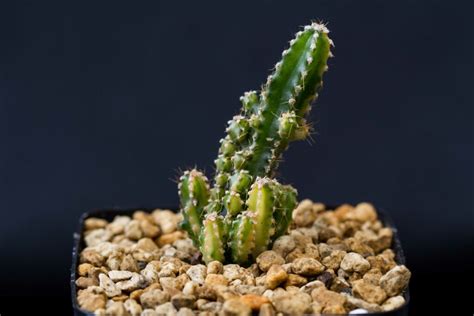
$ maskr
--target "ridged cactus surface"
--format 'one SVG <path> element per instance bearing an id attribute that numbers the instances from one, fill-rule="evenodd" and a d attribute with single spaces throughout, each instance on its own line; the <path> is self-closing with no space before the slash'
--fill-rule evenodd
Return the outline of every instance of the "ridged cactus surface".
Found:
<path id="1" fill-rule="evenodd" d="M 304 139 L 309 135 L 310 129 L 306 117 L 322 85 L 322 77 L 327 68 L 327 60 L 331 56 L 330 49 L 332 43 L 328 36 L 328 29 L 323 24 L 313 23 L 298 32 L 288 48 L 282 52 L 282 60 L 277 63 L 274 70 L 260 91 L 248 91 L 240 98 L 242 105 L 241 113 L 228 122 L 227 135 L 222 139 L 215 165 L 216 172 L 211 190 L 204 174 L 196 170 L 186 171 L 180 179 L 179 192 L 183 217 L 182 226 L 199 247 L 205 262 L 216 260 L 246 264 L 268 248 L 275 239 L 286 232 L 291 220 L 291 213 L 297 202 L 295 189 L 288 185 L 283 185 L 273 178 L 276 169 L 283 153 L 292 141 Z"/>

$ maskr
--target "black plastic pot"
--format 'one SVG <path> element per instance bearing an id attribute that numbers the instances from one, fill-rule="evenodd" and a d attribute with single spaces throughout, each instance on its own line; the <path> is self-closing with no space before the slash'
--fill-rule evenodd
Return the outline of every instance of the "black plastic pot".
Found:
<path id="1" fill-rule="evenodd" d="M 94 314 L 81 309 L 78 304 L 76 295 L 77 291 L 76 284 L 75 285 L 77 267 L 79 263 L 79 256 L 81 252 L 85 247 L 85 244 L 83 240 L 84 222 L 87 218 L 93 217 L 106 219 L 108 221 L 112 221 L 116 215 L 126 215 L 130 216 L 138 209 L 147 212 L 153 211 L 155 209 L 139 208 L 133 209 L 113 209 L 92 211 L 84 213 L 80 218 L 78 228 L 74 236 L 74 242 L 72 256 L 72 263 L 70 280 L 72 304 L 74 312 L 74 315 L 82 315 L 93 316 Z M 405 258 L 399 237 L 398 232 L 391 219 L 385 211 L 381 210 L 377 210 L 378 216 L 384 225 L 384 226 L 392 228 L 394 234 L 393 237 L 392 248 L 396 255 L 395 259 L 398 264 L 405 264 Z M 406 302 L 403 306 L 393 311 L 380 313 L 371 313 L 365 315 L 401 316 L 408 315 L 408 305 L 410 300 L 409 289 L 407 289 L 403 294 Z M 327 209 L 333 209 L 335 208 L 329 207 Z M 171 209 L 178 209 L 176 208 L 168 208 Z"/>

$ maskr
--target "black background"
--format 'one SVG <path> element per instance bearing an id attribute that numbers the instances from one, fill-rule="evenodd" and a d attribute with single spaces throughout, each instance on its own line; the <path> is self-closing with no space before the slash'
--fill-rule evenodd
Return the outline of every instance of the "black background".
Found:
<path id="1" fill-rule="evenodd" d="M 397 224 L 413 276 L 411 311 L 415 314 L 466 307 L 472 313 L 472 297 L 473 205 L 473 94 L 473 14 L 470 5 L 448 1 L 265 1 L 244 2 L 162 1 L 118 3 L 114 2 L 3 2 L 0 11 L 0 314 L 7 316 L 45 308 L 54 313 L 70 315 L 68 273 L 71 260 L 72 235 L 81 212 L 95 208 L 175 205 L 177 198 L 174 180 L 178 169 L 197 165 L 212 175 L 212 163 L 227 120 L 240 109 L 238 98 L 244 91 L 258 88 L 299 26 L 318 20 L 327 21 L 335 47 L 321 95 L 311 117 L 317 132 L 311 145 L 305 142 L 292 145 L 280 170 L 282 180 L 298 187 L 300 196 L 329 203 L 369 201 L 389 211 Z M 461 290 L 461 284 L 468 284 L 471 290 Z M 21 309 L 10 311 L 18 303 Z"/>

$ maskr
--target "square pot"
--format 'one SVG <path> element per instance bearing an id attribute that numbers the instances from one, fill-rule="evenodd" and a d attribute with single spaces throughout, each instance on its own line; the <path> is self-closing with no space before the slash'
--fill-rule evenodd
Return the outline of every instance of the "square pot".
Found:
<path id="1" fill-rule="evenodd" d="M 87 218 L 94 217 L 104 219 L 111 222 L 115 216 L 122 215 L 131 216 L 137 210 L 141 210 L 150 213 L 155 209 L 145 208 L 124 209 L 116 208 L 118 209 L 97 210 L 83 213 L 79 220 L 78 228 L 74 235 L 74 240 L 72 256 L 72 262 L 70 280 L 72 305 L 73 307 L 74 315 L 82 315 L 93 316 L 94 314 L 80 308 L 77 299 L 77 288 L 75 283 L 80 254 L 85 247 L 85 243 L 83 239 L 84 226 L 84 222 Z M 404 265 L 406 261 L 396 227 L 393 225 L 393 221 L 385 211 L 377 209 L 378 218 L 382 222 L 384 226 L 392 229 L 393 233 L 392 249 L 395 253 L 395 261 L 400 265 Z M 403 293 L 406 303 L 398 309 L 387 312 L 364 314 L 367 315 L 400 316 L 408 315 L 408 306 L 410 298 L 408 287 Z M 175 210 L 179 208 L 175 207 L 173 208 L 164 208 L 167 209 Z M 332 207 L 328 206 L 327 209 L 334 209 L 337 207 Z"/>

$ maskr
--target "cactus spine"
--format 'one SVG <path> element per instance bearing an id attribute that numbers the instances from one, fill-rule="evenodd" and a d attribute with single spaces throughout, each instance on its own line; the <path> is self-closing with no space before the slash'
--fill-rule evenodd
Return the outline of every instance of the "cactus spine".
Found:
<path id="1" fill-rule="evenodd" d="M 273 178 L 280 159 L 290 142 L 306 138 L 310 130 L 305 118 L 311 108 L 311 103 L 316 99 L 318 90 L 322 87 L 322 77 L 327 68 L 327 59 L 331 56 L 330 49 L 332 42 L 328 36 L 328 31 L 324 25 L 313 23 L 297 33 L 287 50 L 283 51 L 282 60 L 275 65 L 274 71 L 268 78 L 260 92 L 254 91 L 246 92 L 240 99 L 242 103 L 241 113 L 228 122 L 227 135 L 222 139 L 215 165 L 216 169 L 213 188 L 209 189 L 208 181 L 202 173 L 196 170 L 187 171 L 180 179 L 179 187 L 183 219 L 182 226 L 200 248 L 205 262 L 213 260 L 228 261 L 245 264 L 269 247 L 274 239 L 285 233 L 291 220 L 291 213 L 296 204 L 296 190 L 288 185 L 282 185 Z"/>

